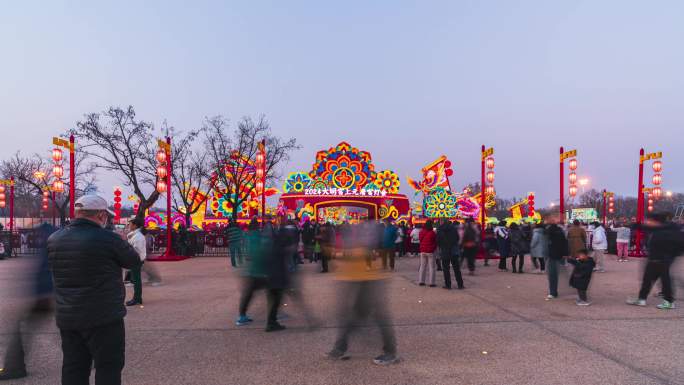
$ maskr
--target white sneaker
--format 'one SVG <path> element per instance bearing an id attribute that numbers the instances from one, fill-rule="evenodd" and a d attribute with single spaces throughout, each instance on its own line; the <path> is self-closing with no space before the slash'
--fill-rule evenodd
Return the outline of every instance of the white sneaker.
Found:
<path id="1" fill-rule="evenodd" d="M 590 306 L 591 304 L 591 302 L 579 300 L 576 300 L 576 305 L 579 306 Z"/>
<path id="2" fill-rule="evenodd" d="M 557 297 L 550 294 L 548 295 L 547 295 L 545 299 L 548 301 L 549 300 L 556 299 Z"/>
<path id="3" fill-rule="evenodd" d="M 626 301 L 627 304 L 637 306 L 642 306 L 642 307 L 646 306 L 646 300 L 635 298 L 631 298 Z"/>

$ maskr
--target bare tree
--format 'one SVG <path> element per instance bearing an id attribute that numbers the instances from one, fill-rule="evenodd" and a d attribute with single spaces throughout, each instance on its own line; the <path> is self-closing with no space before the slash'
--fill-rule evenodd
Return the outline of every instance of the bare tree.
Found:
<path id="1" fill-rule="evenodd" d="M 146 210 L 154 204 L 160 195 L 156 188 L 157 177 L 155 156 L 157 144 L 153 132 L 154 128 L 152 124 L 136 118 L 134 107 L 130 106 L 128 108 L 112 107 L 100 114 L 96 113 L 87 114 L 84 121 L 79 121 L 72 133 L 80 140 L 82 150 L 94 159 L 98 168 L 113 171 L 121 175 L 125 185 L 131 187 L 140 201 L 137 216 L 142 219 Z"/>
<path id="2" fill-rule="evenodd" d="M 191 216 L 199 210 L 207 200 L 213 188 L 213 184 L 210 179 L 210 166 L 209 157 L 206 151 L 200 150 L 196 150 L 193 145 L 201 130 L 188 132 L 185 136 L 178 138 L 173 138 L 172 157 L 172 183 L 176 190 L 176 194 L 173 195 L 174 209 L 179 212 L 184 212 L 186 223 L 190 223 Z"/>
<path id="3" fill-rule="evenodd" d="M 11 158 L 0 163 L 0 172 L 8 177 L 13 175 L 17 183 L 15 187 L 20 195 L 34 194 L 40 197 L 45 190 L 49 190 L 56 178 L 53 174 L 53 164 L 52 159 L 35 154 L 29 157 L 24 157 L 18 152 Z M 87 155 L 77 151 L 75 161 L 75 191 L 77 197 L 95 190 L 95 184 L 94 165 L 86 162 Z M 49 200 L 53 201 L 51 204 L 57 212 L 62 224 L 67 216 L 70 199 L 70 178 L 63 178 L 64 186 L 64 192 L 49 195 Z"/>
<path id="4" fill-rule="evenodd" d="M 221 116 L 207 118 L 204 125 L 206 146 L 212 171 L 212 178 L 215 184 L 214 188 L 222 191 L 233 208 L 232 217 L 237 218 L 238 208 L 244 202 L 248 200 L 256 184 L 254 167 L 250 165 L 255 162 L 259 143 L 265 140 L 266 154 L 265 164 L 266 172 L 266 184 L 280 178 L 278 166 L 287 161 L 292 151 L 299 148 L 294 138 L 283 139 L 272 134 L 270 126 L 264 115 L 262 115 L 255 121 L 248 117 L 241 118 L 234 132 L 230 130 L 228 121 Z"/>

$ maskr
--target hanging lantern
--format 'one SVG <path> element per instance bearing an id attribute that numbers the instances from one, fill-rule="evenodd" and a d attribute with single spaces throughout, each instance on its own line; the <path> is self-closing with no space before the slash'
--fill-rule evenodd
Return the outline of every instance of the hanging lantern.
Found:
<path id="1" fill-rule="evenodd" d="M 157 182 L 156 187 L 157 191 L 160 193 L 165 193 L 167 190 L 167 186 L 166 182 L 160 180 L 160 181 Z"/>
<path id="2" fill-rule="evenodd" d="M 158 166 L 157 169 L 157 174 L 159 178 L 165 178 L 167 175 L 167 168 L 164 166 Z"/>
<path id="3" fill-rule="evenodd" d="M 614 212 L 614 208 L 610 207 L 612 208 L 608 208 L 610 209 L 608 210 L 610 214 L 613 214 Z"/>
<path id="4" fill-rule="evenodd" d="M 56 163 L 60 162 L 63 158 L 63 154 L 61 149 L 57 148 L 54 148 L 52 151 L 52 158 L 55 163 Z"/>
<path id="5" fill-rule="evenodd" d="M 577 160 L 574 158 L 569 160 L 569 169 L 573 171 L 577 169 Z"/>
<path id="6" fill-rule="evenodd" d="M 63 192 L 64 190 L 64 183 L 60 180 L 55 180 L 53 183 L 53 190 L 56 192 Z"/>
<path id="7" fill-rule="evenodd" d="M 0 203 L 0 208 L 5 208 L 6 206 L 6 202 L 3 200 L 1 200 Z"/>
<path id="8" fill-rule="evenodd" d="M 256 188 L 258 192 L 262 191 L 264 186 L 262 181 L 258 181 L 256 184 Z"/>
<path id="9" fill-rule="evenodd" d="M 4 193 L 6 190 L 5 186 L 4 185 L 0 185 L 0 193 Z"/>
<path id="10" fill-rule="evenodd" d="M 612 202 L 609 202 L 609 208 L 613 208 L 614 206 L 614 202 L 610 201 Z"/>
<path id="11" fill-rule="evenodd" d="M 166 153 L 164 150 L 160 149 L 157 153 L 156 158 L 159 163 L 165 163 L 167 158 Z"/>
<path id="12" fill-rule="evenodd" d="M 652 191 L 652 195 L 657 199 L 661 197 L 662 193 L 662 189 L 659 187 L 654 187 Z"/>
<path id="13" fill-rule="evenodd" d="M 263 165 L 264 160 L 264 156 L 262 152 L 259 152 L 256 157 L 256 162 L 258 166 Z"/>
<path id="14" fill-rule="evenodd" d="M 4 192 L 0 192 L 0 201 L 4 201 L 6 198 L 6 196 Z"/>
<path id="15" fill-rule="evenodd" d="M 657 173 L 653 175 L 652 180 L 653 185 L 657 186 L 661 184 L 662 182 L 662 175 Z"/>
<path id="16" fill-rule="evenodd" d="M 648 207 L 648 211 L 651 212 L 654 210 L 654 206 L 650 205 Z"/>
<path id="17" fill-rule="evenodd" d="M 658 173 L 662 171 L 662 162 L 659 160 L 657 160 L 653 162 L 652 167 L 654 172 Z"/>
<path id="18" fill-rule="evenodd" d="M 574 185 L 576 183 L 577 179 L 577 174 L 575 172 L 572 172 L 568 175 L 568 179 L 571 185 Z"/>
<path id="19" fill-rule="evenodd" d="M 491 170 L 492 169 L 493 169 L 495 165 L 495 161 L 493 157 L 488 157 L 486 160 L 486 167 Z"/>
<path id="20" fill-rule="evenodd" d="M 486 176 L 487 182 L 492 183 L 493 183 L 495 178 L 495 174 L 494 171 L 488 171 L 486 174 Z"/>
<path id="21" fill-rule="evenodd" d="M 488 185 L 490 186 L 486 186 L 485 191 L 486 195 L 494 195 L 495 191 L 494 186 Z"/>
<path id="22" fill-rule="evenodd" d="M 262 168 L 260 166 L 258 169 L 257 167 L 256 175 L 258 179 L 262 179 L 264 174 L 264 172 Z"/>
<path id="23" fill-rule="evenodd" d="M 53 175 L 58 178 L 60 178 L 63 176 L 64 170 L 62 166 L 58 164 L 57 164 L 53 166 Z"/>
<path id="24" fill-rule="evenodd" d="M 578 190 L 576 185 L 571 185 L 569 188 L 569 194 L 571 197 L 575 197 L 577 194 L 577 192 Z"/>
<path id="25" fill-rule="evenodd" d="M 49 195 L 49 193 L 46 189 L 44 192 L 43 190 L 43 196 L 46 200 Z"/>

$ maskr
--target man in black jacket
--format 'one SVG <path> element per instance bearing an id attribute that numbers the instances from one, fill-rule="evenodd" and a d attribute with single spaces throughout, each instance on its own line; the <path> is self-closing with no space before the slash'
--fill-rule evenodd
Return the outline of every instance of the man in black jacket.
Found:
<path id="1" fill-rule="evenodd" d="M 454 266 L 453 267 L 458 289 L 463 289 L 464 285 L 457 254 L 459 241 L 459 236 L 457 228 L 447 219 L 443 219 L 442 223 L 437 230 L 437 241 L 440 251 L 441 258 L 443 266 L 443 271 L 445 284 L 444 289 L 452 289 L 451 281 L 450 266 Z"/>
<path id="2" fill-rule="evenodd" d="M 670 269 L 676 257 L 680 255 L 684 250 L 684 242 L 681 230 L 676 224 L 668 222 L 668 215 L 663 213 L 653 213 L 648 216 L 645 226 L 635 226 L 640 230 L 646 230 L 649 236 L 648 241 L 648 260 L 645 267 L 640 291 L 638 298 L 629 299 L 627 303 L 631 305 L 646 306 L 646 299 L 654 283 L 660 278 L 662 288 L 662 292 L 664 300 L 657 308 L 667 310 L 675 308 L 672 286 L 672 282 L 670 274 Z"/>
<path id="3" fill-rule="evenodd" d="M 79 198 L 75 203 L 75 220 L 68 226 L 49 237 L 47 246 L 49 263 L 55 287 L 56 311 L 56 322 L 61 334 L 63 355 L 62 376 L 62 385 L 88 385 L 91 368 L 94 364 L 96 385 L 120 385 L 125 359 L 125 331 L 123 319 L 127 311 L 124 305 L 125 293 L 122 278 L 122 268 L 133 269 L 141 264 L 138 254 L 124 239 L 115 233 L 105 229 L 109 214 L 106 200 L 93 194 Z"/>
<path id="4" fill-rule="evenodd" d="M 558 297 L 558 283 L 560 266 L 564 259 L 568 254 L 568 245 L 566 236 L 562 228 L 555 223 L 555 218 L 551 218 L 551 222 L 547 227 L 545 231 L 549 247 L 549 252 L 546 269 L 547 270 L 549 286 L 549 293 L 545 299 L 550 300 Z"/>

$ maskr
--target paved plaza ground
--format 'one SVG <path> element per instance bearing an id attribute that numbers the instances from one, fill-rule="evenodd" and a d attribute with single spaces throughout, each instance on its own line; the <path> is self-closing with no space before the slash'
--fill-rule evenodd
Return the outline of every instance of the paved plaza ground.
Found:
<path id="1" fill-rule="evenodd" d="M 256 320 L 252 326 L 238 327 L 234 325 L 241 281 L 237 272 L 230 268 L 226 258 L 213 257 L 157 264 L 164 276 L 164 286 L 144 288 L 145 307 L 131 308 L 127 317 L 127 363 L 124 372 L 124 384 L 240 384 L 678 384 L 684 384 L 684 310 L 661 311 L 654 308 L 657 298 L 650 298 L 647 309 L 624 305 L 627 296 L 637 294 L 641 262 L 618 263 L 610 260 L 607 273 L 595 275 L 590 292 L 593 306 L 576 307 L 574 292 L 567 285 L 567 273 L 561 277 L 561 298 L 546 302 L 546 277 L 542 275 L 502 273 L 494 266 L 485 267 L 478 261 L 477 276 L 465 276 L 466 291 L 448 291 L 441 288 L 442 278 L 438 275 L 438 288 L 419 287 L 414 283 L 418 263 L 417 258 L 401 258 L 389 283 L 389 299 L 402 363 L 387 367 L 376 367 L 370 360 L 381 351 L 379 335 L 371 326 L 352 338 L 350 346 L 351 360 L 335 362 L 327 361 L 324 354 L 331 349 L 336 333 L 335 304 L 340 293 L 329 274 L 318 274 L 315 265 L 303 265 L 303 289 L 306 299 L 322 326 L 312 331 L 307 328 L 299 309 L 286 298 L 285 312 L 290 316 L 284 323 L 289 329 L 276 333 L 264 333 L 265 294 L 258 294 L 250 312 Z M 26 325 L 33 337 L 28 357 L 30 377 L 9 383 L 22 384 L 58 384 L 61 363 L 60 337 L 51 319 L 35 325 Z M 0 260 L 0 289 L 3 293 L 0 345 L 5 346 L 9 322 L 21 302 L 16 294 L 23 259 Z"/>

